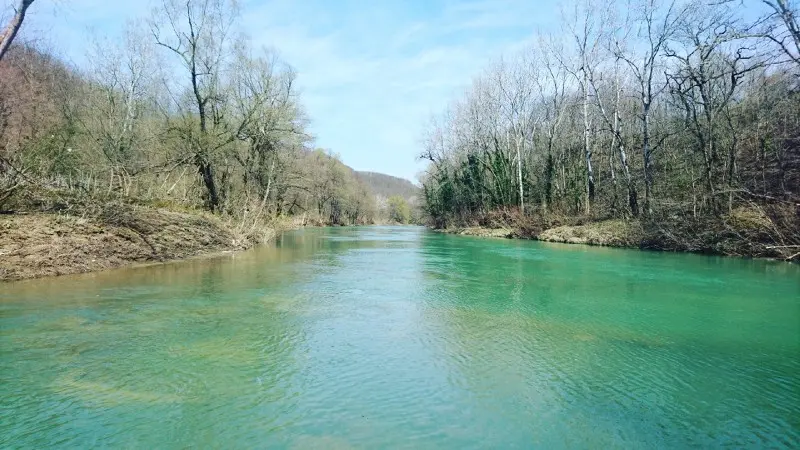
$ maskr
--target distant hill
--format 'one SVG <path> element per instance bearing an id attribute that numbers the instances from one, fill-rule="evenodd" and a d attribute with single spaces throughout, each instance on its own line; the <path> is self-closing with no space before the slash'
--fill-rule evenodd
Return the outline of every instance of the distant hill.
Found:
<path id="1" fill-rule="evenodd" d="M 368 186 L 373 193 L 379 196 L 388 198 L 395 195 L 400 196 L 408 200 L 413 200 L 419 197 L 421 189 L 409 180 L 389 175 L 380 173 L 364 171 L 355 171 L 356 177 L 362 182 Z"/>

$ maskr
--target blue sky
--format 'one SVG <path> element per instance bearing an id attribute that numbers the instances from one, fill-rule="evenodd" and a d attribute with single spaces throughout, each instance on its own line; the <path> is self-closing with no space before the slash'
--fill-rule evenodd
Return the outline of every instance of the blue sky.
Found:
<path id="1" fill-rule="evenodd" d="M 373 0 L 243 0 L 242 5 L 242 25 L 255 46 L 272 47 L 297 70 L 303 101 L 311 120 L 317 146 L 328 148 L 341 155 L 344 162 L 358 170 L 374 170 L 414 180 L 425 165 L 417 160 L 422 132 L 430 116 L 442 110 L 470 84 L 471 79 L 493 60 L 522 48 L 532 41 L 537 29 L 546 29 L 559 20 L 558 2 L 554 0 Z M 78 65 L 83 60 L 91 31 L 113 36 L 119 33 L 127 19 L 145 16 L 153 4 L 145 0 L 35 0 L 23 32 L 28 36 L 45 34 L 53 47 Z M 7 6 L 10 0 L 0 0 L 0 4 Z"/>

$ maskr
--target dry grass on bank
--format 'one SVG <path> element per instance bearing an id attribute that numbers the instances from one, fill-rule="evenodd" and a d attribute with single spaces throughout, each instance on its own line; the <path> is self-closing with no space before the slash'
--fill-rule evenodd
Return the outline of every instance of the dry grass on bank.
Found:
<path id="1" fill-rule="evenodd" d="M 13 280 L 102 270 L 135 263 L 175 260 L 210 253 L 242 249 L 242 245 L 237 243 L 232 233 L 219 221 L 211 218 L 164 210 L 111 208 L 105 217 L 85 218 L 67 215 L 35 213 L 0 216 L 0 280 Z"/>
<path id="2" fill-rule="evenodd" d="M 38 196 L 16 212 L 0 215 L 0 281 L 5 281 L 95 271 L 139 263 L 160 262 L 246 249 L 271 240 L 282 231 L 300 226 L 295 219 L 283 219 L 266 221 L 261 218 L 225 218 L 189 208 L 174 208 L 169 205 L 146 205 L 133 202 L 109 201 L 60 195 Z"/>
<path id="3" fill-rule="evenodd" d="M 612 220 L 593 222 L 583 225 L 572 226 L 566 225 L 548 229 L 538 234 L 537 239 L 542 241 L 568 243 L 622 247 L 639 247 L 643 237 L 642 228 L 638 221 Z"/>
<path id="4" fill-rule="evenodd" d="M 800 261 L 800 210 L 797 205 L 778 203 L 772 205 L 760 206 L 756 204 L 735 208 L 726 214 L 712 217 L 699 217 L 673 212 L 654 215 L 644 220 L 631 219 L 627 220 L 615 219 L 598 220 L 585 217 L 568 217 L 552 215 L 545 217 L 535 215 L 523 216 L 512 210 L 492 212 L 482 219 L 475 221 L 475 226 L 460 228 L 450 228 L 444 231 L 448 233 L 475 236 L 529 239 L 552 242 L 638 248 L 656 250 L 781 259 L 789 261 Z"/>

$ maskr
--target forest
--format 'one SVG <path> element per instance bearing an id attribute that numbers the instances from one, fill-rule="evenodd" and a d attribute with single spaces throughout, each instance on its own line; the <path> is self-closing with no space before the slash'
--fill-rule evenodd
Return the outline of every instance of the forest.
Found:
<path id="1" fill-rule="evenodd" d="M 130 21 L 120 41 L 97 35 L 87 46 L 86 64 L 77 67 L 58 57 L 58 50 L 42 44 L 58 36 L 27 37 L 10 44 L 7 32 L 0 62 L 0 210 L 30 209 L 84 213 L 88 203 L 119 201 L 202 211 L 229 218 L 249 229 L 282 217 L 297 217 L 305 224 L 366 224 L 377 220 L 375 196 L 333 152 L 316 148 L 296 85 L 296 71 L 273 50 L 256 48 L 238 30 L 242 12 L 232 0 L 166 0 L 158 3 L 150 16 Z M 26 9 L 37 6 L 32 0 L 21 0 L 16 10 L 20 25 Z"/>
<path id="2" fill-rule="evenodd" d="M 788 0 L 700 1 L 639 0 L 607 2 L 575 0 L 563 3 L 560 23 L 551 32 L 540 32 L 533 43 L 523 51 L 500 58 L 475 78 L 469 88 L 431 121 L 424 136 L 425 146 L 420 158 L 429 163 L 423 179 L 426 219 L 436 228 L 479 226 L 514 228 L 520 237 L 535 237 L 544 230 L 561 225 L 618 224 L 639 229 L 634 244 L 647 248 L 795 259 L 800 255 L 800 29 L 797 5 Z"/>

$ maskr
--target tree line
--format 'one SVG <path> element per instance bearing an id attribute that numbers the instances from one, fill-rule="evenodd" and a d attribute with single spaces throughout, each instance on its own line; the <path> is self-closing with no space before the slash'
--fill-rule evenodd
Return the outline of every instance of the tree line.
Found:
<path id="1" fill-rule="evenodd" d="M 78 67 L 66 63 L 51 51 L 28 41 L 11 44 L 33 0 L 21 0 L 7 30 L 0 38 L 0 182 L 0 209 L 31 201 L 42 190 L 79 193 L 96 197 L 133 198 L 159 205 L 174 204 L 237 217 L 264 218 L 286 215 L 301 215 L 311 222 L 334 224 L 372 223 L 377 213 L 374 196 L 332 152 L 315 148 L 296 84 L 296 71 L 273 50 L 253 48 L 247 37 L 239 33 L 241 11 L 234 0 L 160 0 L 150 16 L 129 22 L 120 40 L 98 37 L 89 46 L 85 64 Z"/>
<path id="2" fill-rule="evenodd" d="M 498 219 L 545 225 L 552 223 L 616 218 L 641 220 L 663 247 L 708 251 L 720 238 L 761 243 L 759 250 L 743 249 L 741 253 L 774 253 L 780 248 L 800 250 L 800 28 L 797 5 L 788 0 L 705 1 L 701 0 L 635 0 L 600 3 L 589 0 L 575 0 L 564 5 L 558 32 L 540 33 L 535 43 L 520 53 L 501 58 L 475 78 L 464 94 L 431 120 L 424 137 L 425 147 L 420 157 L 429 162 L 423 181 L 427 217 L 435 227 L 487 224 Z M 711 223 L 715 233 L 705 233 Z"/>

